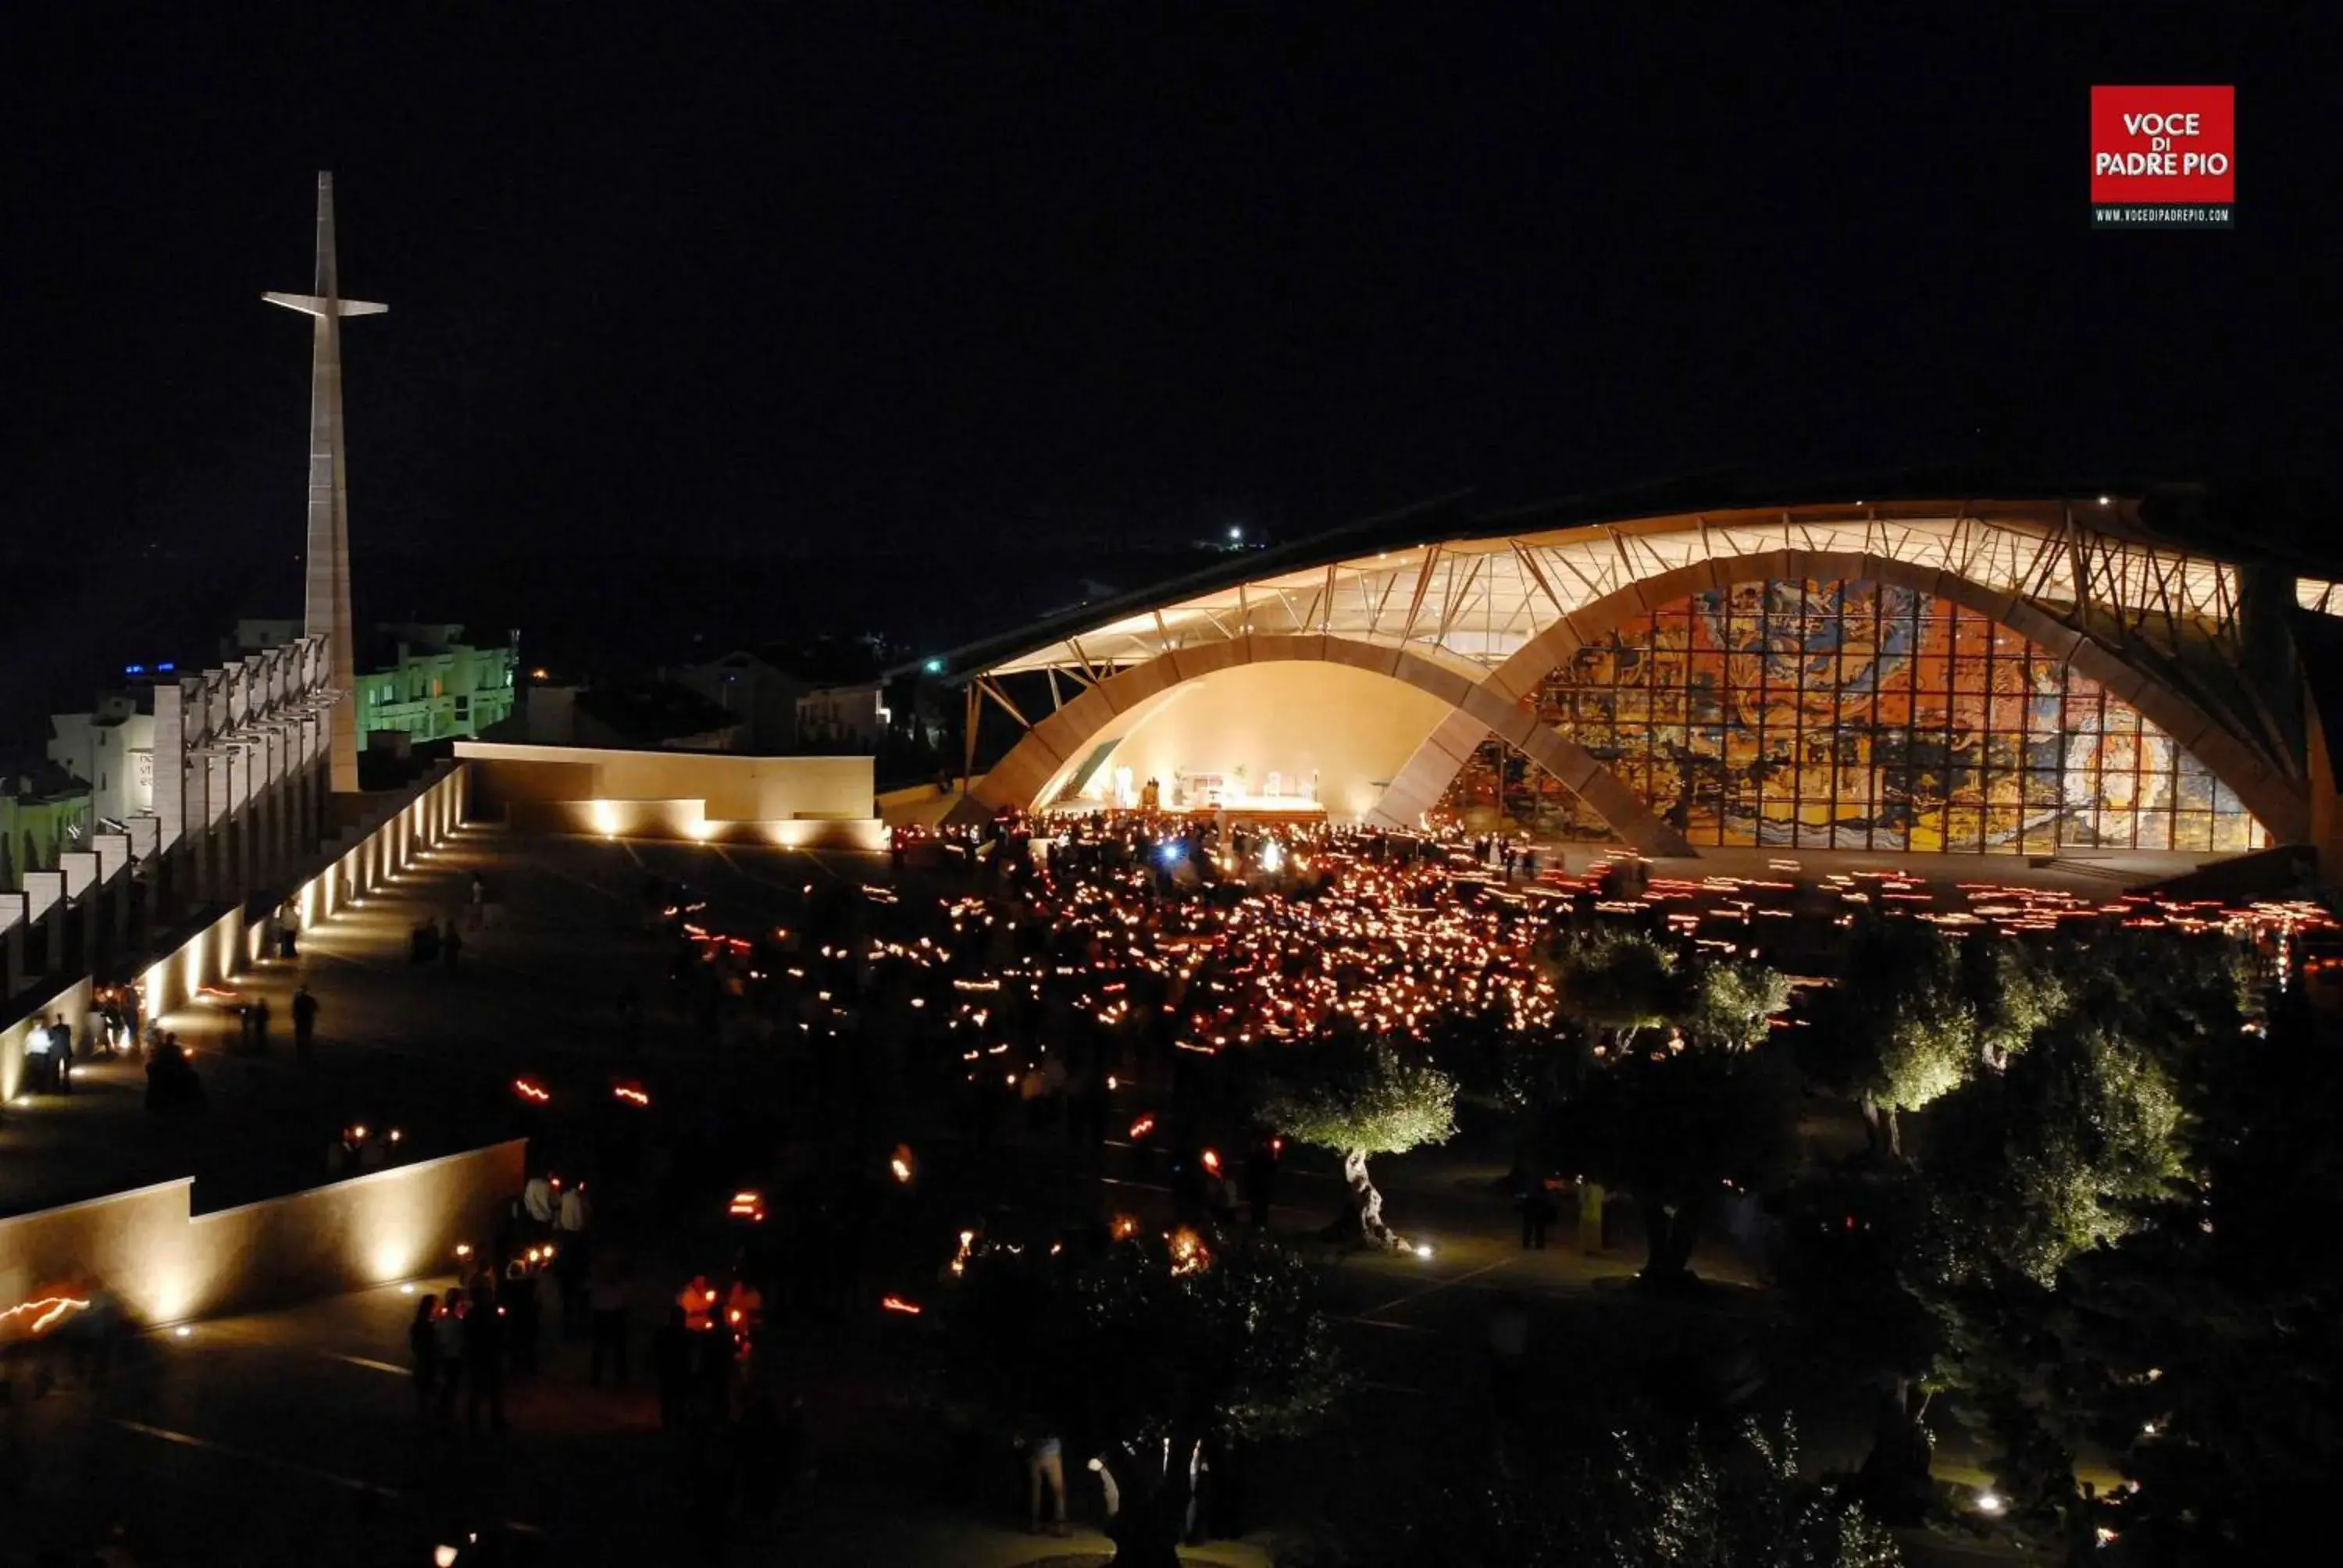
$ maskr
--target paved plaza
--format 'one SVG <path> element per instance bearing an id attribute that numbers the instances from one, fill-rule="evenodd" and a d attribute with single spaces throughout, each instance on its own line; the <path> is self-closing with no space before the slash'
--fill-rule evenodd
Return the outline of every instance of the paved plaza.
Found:
<path id="1" fill-rule="evenodd" d="M 226 1000 L 203 1000 L 163 1020 L 195 1049 L 211 1103 L 192 1118 L 150 1117 L 131 1063 L 86 1066 L 76 1095 L 14 1106 L 0 1139 L 10 1208 L 30 1208 L 193 1172 L 199 1211 L 324 1181 L 326 1145 L 351 1120 L 398 1126 L 417 1157 L 538 1130 L 510 1084 L 526 1074 L 564 1097 L 598 1097 L 622 1070 L 617 998 L 631 986 L 649 1004 L 641 1078 L 659 1099 L 660 1138 L 687 1143 L 711 1098 L 759 1097 L 777 1139 L 833 1138 L 816 1104 L 736 1030 L 709 1039 L 668 1001 L 669 940 L 645 897 L 649 879 L 685 884 L 735 928 L 788 919 L 807 886 L 885 880 L 885 857 L 516 835 L 475 825 L 365 903 L 303 935 L 300 955 L 238 979 L 234 1001 L 267 998 L 277 1020 L 266 1054 L 241 1043 Z M 97 1390 L 63 1370 L 41 1399 L 29 1367 L 17 1367 L 6 1421 L 38 1541 L 82 1543 L 118 1519 L 144 1543 L 207 1543 L 191 1560 L 419 1563 L 437 1534 L 472 1528 L 508 1531 L 516 1550 L 547 1562 L 672 1560 L 690 1536 L 692 1478 L 659 1422 L 639 1338 L 682 1276 L 709 1261 L 701 1231 L 649 1205 L 646 1191 L 609 1191 L 598 1218 L 638 1255 L 636 1384 L 624 1391 L 587 1386 L 583 1342 L 561 1338 L 548 1308 L 545 1368 L 513 1389 L 508 1436 L 438 1431 L 416 1417 L 406 1367 L 404 1320 L 427 1280 L 141 1339 Z M 1715 1364 L 1720 1339 L 1798 1411 L 1809 1464 L 1851 1464 L 1867 1436 L 1851 1394 L 1819 1398 L 1748 1266 L 1722 1245 L 1704 1248 L 1696 1265 L 1715 1287 L 1694 1306 L 1656 1302 L 1624 1289 L 1641 1254 L 1632 1237 L 1588 1255 L 1562 1224 L 1545 1251 L 1519 1248 L 1501 1156 L 1451 1148 L 1376 1164 L 1394 1224 L 1433 1247 L 1430 1258 L 1338 1255 L 1313 1241 L 1342 1192 L 1332 1161 L 1296 1151 L 1272 1224 L 1318 1255 L 1354 1392 L 1338 1426 L 1264 1460 L 1253 1543 L 1214 1544 L 1198 1560 L 1251 1565 L 1275 1538 L 1409 1481 L 1410 1445 L 1357 1443 L 1356 1431 L 1409 1431 L 1420 1443 L 1471 1442 L 1490 1412 L 1489 1328 L 1501 1310 L 1527 1315 L 1532 1355 L 1562 1394 L 1625 1336 L 1665 1345 L 1681 1320 L 1694 1379 L 1738 1379 L 1745 1369 Z M 739 1562 L 1016 1564 L 1106 1544 L 1092 1530 L 1068 1544 L 1016 1532 L 1019 1474 L 1006 1451 L 959 1463 L 908 1326 L 874 1311 L 797 1324 L 776 1343 L 769 1375 L 805 1397 L 816 1479 L 766 1530 L 733 1527 L 727 1541 Z M 956 1221 L 942 1211 L 895 1235 L 874 1266 L 886 1289 L 930 1290 L 938 1249 Z M 1170 1194 L 1141 1151 L 1111 1142 L 1101 1180 L 1108 1206 L 1165 1220 Z M 419 920 L 454 916 L 467 928 L 458 962 L 411 963 L 408 935 Z M 292 992 L 306 982 L 322 1003 L 314 1060 L 296 1060 L 288 1027 Z M 899 1130 L 945 1168 L 969 1169 L 948 1128 L 911 1111 Z M 1031 1162 L 1013 1134 L 986 1162 L 1012 1174 Z M 1075 1473 L 1077 1512 L 1096 1519 L 1094 1483 Z M 476 873 L 492 900 L 477 924 L 468 911 Z"/>

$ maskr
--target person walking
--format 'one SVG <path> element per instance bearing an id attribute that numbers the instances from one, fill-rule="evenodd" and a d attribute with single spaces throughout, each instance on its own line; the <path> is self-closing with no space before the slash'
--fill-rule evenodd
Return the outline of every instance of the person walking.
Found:
<path id="1" fill-rule="evenodd" d="M 600 1386 L 606 1362 L 612 1368 L 616 1385 L 624 1387 L 628 1380 L 628 1274 L 624 1263 L 616 1253 L 605 1252 L 594 1260 L 591 1281 L 588 1291 L 591 1339 L 589 1383 Z"/>
<path id="2" fill-rule="evenodd" d="M 414 1369 L 414 1382 L 417 1411 L 427 1414 L 431 1410 L 440 1372 L 440 1343 L 437 1322 L 438 1296 L 427 1293 L 420 1298 L 408 1330 L 408 1343 Z"/>
<path id="3" fill-rule="evenodd" d="M 1251 1223 L 1254 1228 L 1266 1230 L 1270 1225 L 1273 1194 L 1282 1157 L 1282 1140 L 1264 1135 L 1256 1137 L 1245 1159 L 1242 1173 L 1243 1186 L 1250 1210 Z"/>
<path id="4" fill-rule="evenodd" d="M 311 1059 L 319 1003 L 305 983 L 297 990 L 291 1003 L 295 1043 L 297 1060 L 306 1062 Z"/>
<path id="5" fill-rule="evenodd" d="M 266 997 L 256 998 L 249 1013 L 252 1033 L 252 1043 L 256 1054 L 266 1054 L 269 1049 L 268 1034 L 271 1011 Z"/>
<path id="6" fill-rule="evenodd" d="M 554 1222 L 556 1230 L 565 1242 L 582 1243 L 590 1221 L 590 1210 L 586 1192 L 586 1182 L 581 1180 L 562 1189 L 555 1207 Z"/>
<path id="7" fill-rule="evenodd" d="M 508 1263 L 498 1293 L 498 1303 L 509 1372 L 515 1376 L 534 1376 L 537 1371 L 541 1310 L 541 1294 L 534 1263 L 527 1258 L 516 1257 Z"/>
<path id="8" fill-rule="evenodd" d="M 446 968 L 452 971 L 457 968 L 464 942 L 453 916 L 446 920 L 440 941 L 440 955 Z"/>
<path id="9" fill-rule="evenodd" d="M 436 1419 L 443 1424 L 451 1422 L 458 1388 L 464 1378 L 466 1356 L 466 1320 L 473 1308 L 471 1299 L 459 1285 L 442 1302 L 434 1322 L 437 1352 L 435 1368 L 438 1382 Z"/>
<path id="10" fill-rule="evenodd" d="M 530 1176 L 525 1184 L 522 1195 L 522 1204 L 527 1220 L 535 1230 L 532 1234 L 550 1229 L 554 1221 L 556 1199 L 552 1183 L 546 1173 L 540 1171 Z"/>
<path id="11" fill-rule="evenodd" d="M 1047 1426 L 1037 1422 L 1019 1442 L 1025 1448 L 1029 1482 L 1029 1533 L 1041 1533 L 1042 1526 L 1042 1499 L 1045 1484 L 1051 1495 L 1050 1533 L 1061 1537 L 1069 1534 L 1061 1439 Z"/>
<path id="12" fill-rule="evenodd" d="M 1541 1173 L 1525 1160 L 1516 1160 L 1513 1174 L 1514 1200 L 1522 1220 L 1522 1246 L 1523 1250 L 1544 1250 L 1548 1228 L 1555 1214 L 1556 1207 Z"/>
<path id="13" fill-rule="evenodd" d="M 26 1038 L 26 1067 L 25 1076 L 25 1089 L 30 1092 L 52 1091 L 55 1068 L 51 1056 L 51 1037 L 45 1016 L 35 1020 Z"/>
<path id="14" fill-rule="evenodd" d="M 590 1252 L 581 1237 L 566 1237 L 554 1252 L 553 1268 L 561 1318 L 561 1332 L 565 1341 L 583 1336 L 588 1329 Z"/>
<path id="15" fill-rule="evenodd" d="M 467 1426 L 477 1432 L 483 1402 L 488 1406 L 493 1433 L 506 1431 L 502 1395 L 504 1379 L 502 1323 L 493 1286 L 485 1282 L 473 1287 L 469 1308 L 463 1321 L 463 1360 L 467 1391 Z"/>
<path id="16" fill-rule="evenodd" d="M 685 1308 L 679 1303 L 671 1307 L 669 1318 L 653 1337 L 653 1362 L 658 1384 L 661 1430 L 669 1432 L 680 1431 L 689 1413 L 693 1332 L 687 1325 Z"/>

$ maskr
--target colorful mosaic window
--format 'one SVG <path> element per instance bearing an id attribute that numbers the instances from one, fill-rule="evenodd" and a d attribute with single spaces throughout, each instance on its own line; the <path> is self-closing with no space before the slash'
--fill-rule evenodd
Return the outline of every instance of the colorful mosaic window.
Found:
<path id="1" fill-rule="evenodd" d="M 1624 625 L 1549 675 L 1539 696 L 1544 719 L 1584 745 L 1694 845 L 2048 853 L 2076 848 L 2236 851 L 2262 847 L 2267 836 L 2230 790 L 2139 712 L 2043 648 L 1976 612 L 1904 588 L 1852 580 L 1748 582 L 1674 601 Z M 1574 817 L 1508 757 L 1467 768 L 1458 789 L 1504 800 L 1506 814 L 1538 830 L 1571 829 Z"/>

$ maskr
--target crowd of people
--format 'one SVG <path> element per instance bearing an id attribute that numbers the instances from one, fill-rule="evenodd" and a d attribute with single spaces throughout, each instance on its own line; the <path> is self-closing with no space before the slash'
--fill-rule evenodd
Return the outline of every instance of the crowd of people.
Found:
<path id="1" fill-rule="evenodd" d="M 73 1093 L 76 1064 L 143 1056 L 146 1083 L 145 1100 L 148 1111 L 167 1114 L 202 1107 L 206 1093 L 188 1052 L 174 1032 L 147 1019 L 141 1031 L 142 1010 L 136 987 L 100 988 L 78 1033 L 64 1011 L 37 1015 L 28 1033 L 22 1093 L 67 1095 Z"/>
<path id="2" fill-rule="evenodd" d="M 646 890 L 671 927 L 678 1000 L 708 1040 L 770 1045 L 800 1064 L 816 1102 L 863 1118 L 873 1105 L 939 1092 L 956 1106 L 960 1132 L 977 1147 L 1037 1127 L 1088 1146 L 1121 1132 L 1145 1083 L 1166 1105 L 1162 1142 L 1236 1117 L 1255 1054 L 1231 1047 L 1310 1040 L 1340 1019 L 1377 1033 L 1421 1037 L 1462 1017 L 1517 1030 L 1550 1021 L 1555 1000 L 1541 956 L 1593 895 L 1580 889 L 1507 880 L 1502 853 L 1407 833 L 1124 815 L 1080 819 L 1044 840 L 1021 821 L 897 846 L 906 861 L 940 869 L 942 884 L 814 888 L 788 927 L 736 930 L 665 883 Z M 1514 876 L 1534 861 L 1513 849 Z"/>
<path id="3" fill-rule="evenodd" d="M 1101 815 L 1041 838 L 1024 821 L 897 840 L 898 874 L 885 885 L 809 884 L 773 925 L 759 926 L 670 882 L 646 883 L 641 908 L 670 942 L 668 996 L 620 992 L 616 1029 L 620 1060 L 655 1072 L 672 1062 L 645 1020 L 672 1015 L 702 1048 L 779 1061 L 843 1166 L 820 1161 L 774 1191 L 767 1245 L 734 1259 L 734 1273 L 686 1282 L 651 1341 L 667 1422 L 680 1430 L 714 1419 L 736 1310 L 760 1323 L 766 1300 L 823 1312 L 842 1301 L 869 1318 L 880 1294 L 856 1261 L 895 1200 L 926 1174 L 907 1148 L 875 1164 L 850 1151 L 887 1150 L 906 1114 L 931 1124 L 940 1110 L 963 1156 L 952 1176 L 954 1197 L 977 1225 L 1027 1161 L 989 1157 L 1008 1145 L 1098 1165 L 1110 1145 L 1130 1143 L 1182 1221 L 1202 1228 L 1270 1223 L 1285 1146 L 1247 1116 L 1247 1077 L 1259 1055 L 1342 1025 L 1427 1038 L 1463 1019 L 1507 1029 L 1541 1025 L 1555 1006 L 1542 955 L 1583 902 L 1576 889 L 1530 883 L 1534 859 L 1463 840 L 1302 824 Z M 1048 1432 L 1022 1432 L 1021 1492 L 1037 1528 L 1063 1518 L 1065 1457 Z M 936 1289 L 950 1288 L 950 1258 L 938 1257 Z"/>
<path id="4" fill-rule="evenodd" d="M 798 1487 L 809 1464 L 804 1402 L 784 1385 L 770 1349 L 763 1279 L 769 1262 L 740 1251 L 721 1274 L 695 1273 L 653 1314 L 642 1312 L 652 1270 L 638 1269 L 632 1246 L 600 1233 L 587 1181 L 538 1169 L 511 1201 L 485 1248 L 463 1247 L 455 1287 L 417 1298 L 407 1332 L 417 1421 L 437 1431 L 460 1424 L 468 1432 L 505 1432 L 508 1391 L 552 1375 L 543 1351 L 549 1333 L 564 1342 L 585 1342 L 584 1383 L 623 1399 L 644 1371 L 656 1392 L 659 1423 L 671 1441 L 689 1517 L 704 1548 L 718 1552 L 733 1525 L 767 1526 Z"/>

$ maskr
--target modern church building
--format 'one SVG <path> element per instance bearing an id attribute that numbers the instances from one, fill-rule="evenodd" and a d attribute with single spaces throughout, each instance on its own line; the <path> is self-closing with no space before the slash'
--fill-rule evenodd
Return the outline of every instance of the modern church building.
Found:
<path id="1" fill-rule="evenodd" d="M 1135 806 L 1310 815 L 1411 827 L 1443 816 L 1554 840 L 1609 841 L 1668 858 L 1733 847 L 1989 855 L 2216 857 L 2334 839 L 2335 778 L 2310 678 L 2343 611 L 2338 585 L 2184 543 L 2192 496 L 1869 500 L 1649 513 L 1568 506 L 1473 520 L 1414 512 L 1265 553 L 957 655 L 972 728 L 1015 737 L 972 789 L 974 807 L 1042 810 Z"/>

